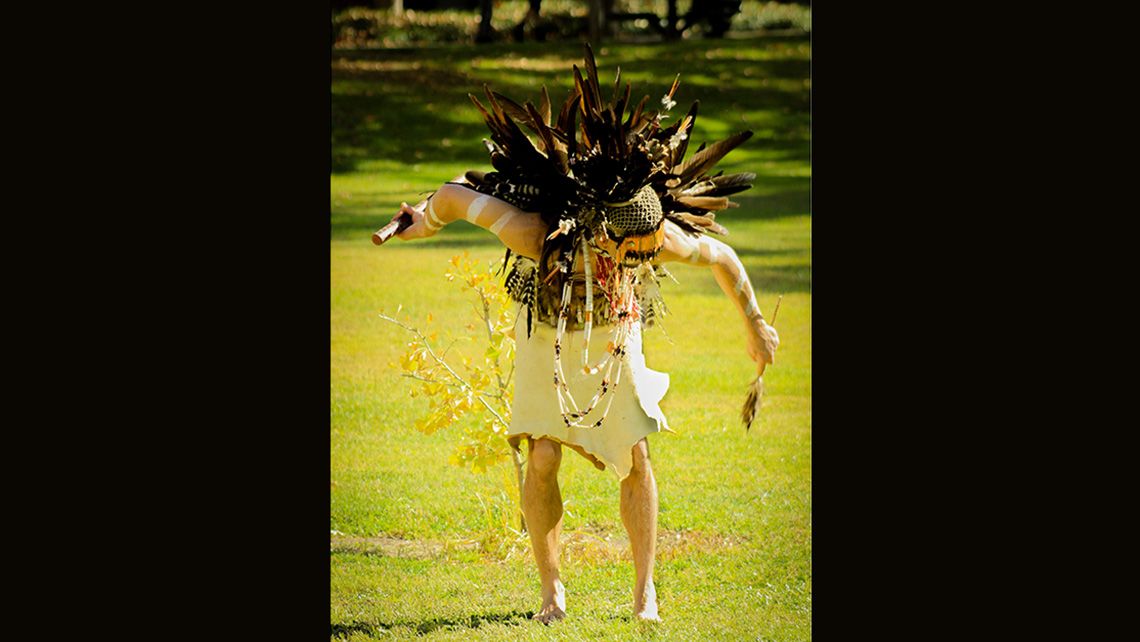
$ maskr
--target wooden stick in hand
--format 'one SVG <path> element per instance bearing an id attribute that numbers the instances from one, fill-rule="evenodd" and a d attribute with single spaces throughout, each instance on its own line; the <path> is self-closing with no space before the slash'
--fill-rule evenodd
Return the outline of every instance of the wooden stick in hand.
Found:
<path id="1" fill-rule="evenodd" d="M 394 236 L 411 226 L 413 221 L 411 215 L 403 212 L 386 225 L 373 233 L 371 238 L 373 243 L 378 246 L 381 245 Z"/>

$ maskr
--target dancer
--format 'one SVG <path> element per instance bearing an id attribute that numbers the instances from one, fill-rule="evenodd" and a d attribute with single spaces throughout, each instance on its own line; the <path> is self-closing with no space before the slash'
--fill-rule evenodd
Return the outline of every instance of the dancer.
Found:
<path id="1" fill-rule="evenodd" d="M 699 103 L 672 125 L 664 128 L 679 78 L 661 100 L 662 110 L 646 110 L 648 95 L 629 111 L 630 85 L 621 90 L 619 68 L 610 100 L 603 99 L 593 54 L 587 45 L 584 75 L 574 66 L 575 86 L 555 119 L 545 86 L 538 106 L 522 105 L 485 88 L 487 105 L 472 97 L 492 133 L 486 144 L 495 172 L 467 171 L 415 206 L 402 203 L 397 236 L 404 241 L 432 236 L 461 218 L 496 235 L 507 249 L 507 290 L 520 307 L 516 331 L 516 383 L 509 440 L 516 449 L 525 437 L 529 453 L 521 500 L 540 577 L 543 603 L 534 618 L 547 624 L 566 615 L 566 594 L 559 576 L 558 552 L 563 509 L 557 478 L 563 445 L 588 458 L 598 469 L 611 469 L 621 481 L 621 516 L 630 538 L 636 574 L 632 606 L 637 619 L 659 620 L 653 577 L 656 535 L 657 493 L 646 436 L 670 428 L 658 404 L 668 388 L 668 375 L 647 368 L 641 347 L 641 330 L 666 312 L 658 284 L 671 261 L 707 267 L 740 314 L 747 330 L 749 356 L 757 363 L 757 382 L 747 404 L 758 404 L 759 377 L 773 360 L 780 339 L 761 313 L 746 272 L 732 248 L 704 233 L 727 233 L 715 220 L 715 212 L 737 205 L 727 197 L 751 187 L 755 173 L 710 174 L 714 164 L 752 135 L 746 130 L 684 158 Z M 745 407 L 744 420 L 749 425 L 756 408 Z M 518 125 L 533 131 L 534 143 Z"/>

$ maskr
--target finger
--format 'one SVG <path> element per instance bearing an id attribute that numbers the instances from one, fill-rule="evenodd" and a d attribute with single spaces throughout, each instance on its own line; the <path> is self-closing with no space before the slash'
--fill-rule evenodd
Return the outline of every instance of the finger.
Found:
<path id="1" fill-rule="evenodd" d="M 400 217 L 408 213 L 406 209 L 408 204 L 402 202 L 396 214 L 392 216 L 392 220 L 395 220 Z"/>

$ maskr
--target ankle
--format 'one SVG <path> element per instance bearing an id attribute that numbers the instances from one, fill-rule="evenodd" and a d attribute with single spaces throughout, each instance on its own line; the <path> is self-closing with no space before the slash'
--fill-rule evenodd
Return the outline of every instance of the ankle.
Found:
<path id="1" fill-rule="evenodd" d="M 648 579 L 642 591 L 637 591 L 635 587 L 634 604 L 639 607 L 648 604 L 656 604 L 656 593 L 654 584 L 652 579 Z"/>
<path id="2" fill-rule="evenodd" d="M 565 589 L 560 579 L 556 578 L 551 581 L 552 582 L 542 584 L 542 593 L 544 598 L 553 596 L 562 595 L 565 593 Z"/>

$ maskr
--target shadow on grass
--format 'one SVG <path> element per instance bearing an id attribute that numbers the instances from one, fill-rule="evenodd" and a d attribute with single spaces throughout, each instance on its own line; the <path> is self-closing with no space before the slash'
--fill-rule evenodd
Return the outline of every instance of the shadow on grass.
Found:
<path id="1" fill-rule="evenodd" d="M 811 278 L 810 269 L 806 266 L 790 267 L 772 267 L 747 268 L 755 289 L 761 293 L 779 294 L 798 293 L 811 293 Z"/>
<path id="2" fill-rule="evenodd" d="M 778 182 L 792 182 L 801 183 L 802 187 L 793 187 L 768 194 L 743 192 L 731 197 L 740 203 L 739 207 L 717 212 L 717 220 L 731 231 L 731 220 L 769 220 L 792 216 L 800 216 L 810 212 L 809 179 L 789 179 L 782 177 L 773 178 L 758 176 L 753 189 L 764 187 L 766 183 Z"/>
<path id="3" fill-rule="evenodd" d="M 466 94 L 480 93 L 483 83 L 521 102 L 538 99 L 541 85 L 546 84 L 555 103 L 562 103 L 571 85 L 570 64 L 581 64 L 582 46 L 576 42 L 538 45 L 480 48 L 444 47 L 405 52 L 377 51 L 351 55 L 334 51 L 332 106 L 332 173 L 353 173 L 361 162 L 377 159 L 461 163 L 475 167 L 489 165 L 486 152 L 478 142 L 488 133 Z M 684 107 L 696 97 L 702 101 L 700 113 L 735 131 L 747 127 L 769 130 L 754 143 L 772 159 L 809 162 L 810 118 L 809 90 L 803 81 L 810 77 L 810 61 L 806 53 L 788 53 L 787 42 L 769 39 L 752 39 L 719 43 L 713 58 L 707 42 L 680 42 L 667 45 L 612 45 L 598 52 L 603 75 L 610 75 L 621 65 L 638 95 L 649 94 L 652 101 L 678 71 L 683 75 L 678 100 Z M 773 54 L 758 60 L 748 58 L 755 47 Z M 698 116 L 696 142 L 705 135 Z M 794 44 L 807 43 L 807 36 L 790 41 Z"/>
<path id="4" fill-rule="evenodd" d="M 444 618 L 434 618 L 418 621 L 397 621 L 389 623 L 383 622 L 371 623 L 367 622 L 335 623 L 331 625 L 331 638 L 346 639 L 356 632 L 373 637 L 387 636 L 391 629 L 399 627 L 414 629 L 418 635 L 424 635 L 441 628 L 478 628 L 485 623 L 495 623 L 519 625 L 529 622 L 534 612 L 511 611 L 507 613 L 499 614 L 472 615 L 468 617 Z"/>
<path id="5" fill-rule="evenodd" d="M 746 269 L 754 289 L 758 295 L 800 293 L 811 293 L 811 274 L 809 266 L 774 266 L 758 265 L 745 261 Z M 719 300 L 724 294 L 714 279 L 698 275 L 694 278 L 693 273 L 679 268 L 670 270 L 681 284 L 693 293 L 711 296 Z M 672 283 L 663 285 L 663 292 L 668 306 L 669 289 L 678 287 Z"/>

